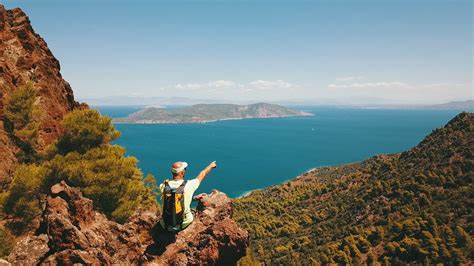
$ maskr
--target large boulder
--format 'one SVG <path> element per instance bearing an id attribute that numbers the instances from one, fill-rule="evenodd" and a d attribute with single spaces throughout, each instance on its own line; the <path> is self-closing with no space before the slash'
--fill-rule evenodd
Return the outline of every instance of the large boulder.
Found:
<path id="1" fill-rule="evenodd" d="M 215 190 L 212 193 L 201 198 L 197 208 L 197 212 L 194 222 L 185 229 L 172 237 L 174 241 L 163 247 L 156 243 L 148 247 L 147 251 L 140 261 L 144 264 L 163 265 L 198 265 L 202 264 L 207 265 L 234 265 L 238 259 L 244 256 L 249 243 L 249 237 L 247 231 L 243 230 L 231 219 L 233 210 L 232 205 L 232 200 L 223 193 Z M 151 234 L 156 234 L 156 227 L 161 225 L 157 224 Z M 160 239 L 159 235 L 154 238 Z"/>
<path id="2" fill-rule="evenodd" d="M 208 265 L 219 264 L 233 264 L 244 255 L 249 242 L 248 234 L 231 219 L 232 213 L 232 201 L 224 193 L 215 191 L 201 199 L 195 220 L 188 228 L 175 235 L 175 241 L 165 246 L 157 246 L 152 237 L 155 229 L 159 226 L 157 212 L 153 210 L 138 210 L 124 225 L 109 220 L 102 214 L 94 211 L 92 200 L 83 197 L 79 189 L 70 187 L 64 181 L 51 187 L 51 195 L 47 199 L 40 228 L 35 235 L 30 235 L 20 240 L 15 246 L 7 260 L 13 264 L 32 264 L 67 265 L 76 263 L 89 264 L 136 264 L 173 265 L 204 264 Z"/>

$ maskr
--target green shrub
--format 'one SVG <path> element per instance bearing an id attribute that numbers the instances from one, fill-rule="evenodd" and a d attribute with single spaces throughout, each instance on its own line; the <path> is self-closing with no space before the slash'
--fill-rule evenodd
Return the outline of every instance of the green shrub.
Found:
<path id="1" fill-rule="evenodd" d="M 62 124 L 64 131 L 64 135 L 59 140 L 57 145 L 58 153 L 65 154 L 69 152 L 76 151 L 82 154 L 91 149 L 110 142 L 120 136 L 119 132 L 115 130 L 110 118 L 101 116 L 97 110 L 86 109 L 82 110 L 77 110 L 73 111 L 64 117 Z"/>
<path id="2" fill-rule="evenodd" d="M 137 167 L 137 160 L 133 157 L 126 157 L 124 148 L 109 143 L 120 134 L 114 129 L 109 118 L 102 117 L 96 110 L 76 110 L 65 116 L 62 123 L 65 133 L 56 144 L 48 149 L 48 156 L 39 164 L 23 164 L 17 167 L 8 192 L 4 197 L 3 211 L 14 216 L 16 223 L 11 225 L 15 233 L 20 233 L 28 229 L 28 225 L 40 212 L 41 194 L 48 194 L 52 185 L 63 180 L 70 186 L 79 187 L 85 196 L 93 200 L 95 208 L 118 222 L 123 222 L 141 206 L 147 206 L 156 205 L 156 194 L 158 190 L 156 183 L 151 175 L 144 179 L 141 171 Z"/>
<path id="3" fill-rule="evenodd" d="M 8 191 L 2 191 L 4 192 L 0 192 L 0 219 L 2 219 L 5 213 L 4 209 L 5 203 L 9 194 Z"/>
<path id="4" fill-rule="evenodd" d="M 143 180 L 143 175 L 136 165 L 137 161 L 134 157 L 124 157 L 125 153 L 124 149 L 118 146 L 107 145 L 91 149 L 83 154 L 76 152 L 71 152 L 64 156 L 60 155 L 56 156 L 48 165 L 52 172 L 43 185 L 47 188 L 63 179 L 71 186 L 80 187 L 85 197 L 92 199 L 96 208 L 118 221 L 123 221 L 135 211 L 140 204 L 145 203 L 151 203 L 152 194 L 150 190 L 145 187 Z"/>
<path id="5" fill-rule="evenodd" d="M 41 187 L 44 179 L 47 173 L 47 169 L 41 166 L 31 164 L 33 165 L 21 165 L 17 167 L 13 175 L 13 179 L 8 192 L 4 201 L 3 210 L 6 213 L 14 215 L 17 219 L 13 220 L 15 222 L 8 224 L 15 233 L 21 233 L 28 228 L 28 226 L 35 217 L 41 213 L 40 201 Z"/>
<path id="6" fill-rule="evenodd" d="M 6 258 L 10 253 L 14 243 L 13 242 L 14 239 L 12 235 L 8 231 L 8 230 L 2 227 L 0 227 L 0 258 Z"/>
<path id="7" fill-rule="evenodd" d="M 37 94 L 32 82 L 25 85 L 18 87 L 5 97 L 3 110 L 4 116 L 5 127 L 13 141 L 21 148 L 21 151 L 17 153 L 17 157 L 24 162 L 34 161 L 36 158 L 36 154 L 35 149 L 37 145 L 39 127 L 41 118 L 41 113 L 36 103 L 37 99 Z"/>
<path id="8" fill-rule="evenodd" d="M 12 91 L 5 99 L 4 106 L 4 116 L 7 121 L 10 129 L 14 130 L 18 130 L 27 127 L 34 119 L 33 115 L 34 113 L 34 107 L 36 99 L 36 91 L 33 87 L 32 83 L 28 83 L 27 85 L 21 86 Z"/>
<path id="9" fill-rule="evenodd" d="M 149 176 L 146 188 L 142 172 L 137 167 L 137 160 L 133 157 L 125 157 L 125 151 L 122 147 L 111 145 L 110 142 L 118 137 L 120 133 L 112 126 L 110 118 L 103 117 L 95 110 L 85 109 L 87 110 L 75 110 L 64 117 L 62 124 L 64 128 L 64 134 L 59 140 L 57 146 L 57 154 L 48 165 L 52 172 L 44 184 L 46 188 L 64 179 L 69 185 L 81 188 L 85 196 L 93 200 L 96 208 L 117 221 L 123 222 L 141 205 L 148 205 L 157 203 L 154 197 L 156 189 L 156 183 L 150 181 Z"/>

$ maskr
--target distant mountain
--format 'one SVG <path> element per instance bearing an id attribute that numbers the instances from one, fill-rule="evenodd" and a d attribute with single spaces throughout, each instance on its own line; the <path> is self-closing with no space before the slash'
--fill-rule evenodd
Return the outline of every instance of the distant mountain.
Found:
<path id="1" fill-rule="evenodd" d="M 474 110 L 474 100 L 467 100 L 463 101 L 455 101 L 439 104 L 424 104 L 426 105 L 418 104 L 376 104 L 354 105 L 336 105 L 342 107 L 359 108 L 366 109 L 397 109 L 420 110 L 453 110 L 466 111 L 470 111 Z"/>
<path id="2" fill-rule="evenodd" d="M 227 120 L 251 118 L 264 118 L 279 117 L 302 116 L 308 116 L 313 114 L 289 109 L 283 106 L 264 103 L 258 103 L 247 105 L 223 104 L 199 104 L 188 107 L 169 109 L 157 108 L 151 107 L 132 114 L 127 117 L 114 119 L 114 122 L 121 123 L 145 123 L 149 124 L 158 123 L 200 123 L 221 120 Z"/>
<path id="3" fill-rule="evenodd" d="M 473 229 L 474 211 L 473 201 L 474 189 L 474 113 L 460 113 L 444 127 L 435 130 L 414 148 L 400 154 L 375 156 L 363 162 L 338 166 L 317 168 L 289 182 L 253 192 L 234 202 L 234 219 L 251 234 L 251 253 L 242 262 L 242 266 L 256 261 L 263 262 L 267 265 L 322 265 L 336 263 L 342 265 L 366 265 L 443 264 L 447 265 L 472 264 L 474 257 Z"/>
<path id="4" fill-rule="evenodd" d="M 437 104 L 404 104 L 393 100 L 373 97 L 371 98 L 366 97 L 364 98 L 356 97 L 346 98 L 343 97 L 339 98 L 319 98 L 293 99 L 266 101 L 268 103 L 286 106 L 290 107 L 295 106 L 299 107 L 304 106 L 318 106 L 344 108 L 377 109 L 447 109 L 465 111 L 470 111 L 474 110 L 474 100 L 455 101 Z M 79 100 L 86 102 L 92 106 L 134 106 L 157 107 L 166 107 L 189 106 L 205 102 L 209 104 L 217 104 L 225 102 L 242 105 L 250 104 L 256 101 L 228 99 L 214 99 L 178 97 L 155 97 L 133 96 L 109 96 L 100 98 L 80 98 Z"/>
<path id="5" fill-rule="evenodd" d="M 425 108 L 434 109 L 446 109 L 465 110 L 473 110 L 474 108 L 474 100 L 468 100 L 464 101 L 454 101 L 442 104 L 440 104 L 425 106 Z"/>

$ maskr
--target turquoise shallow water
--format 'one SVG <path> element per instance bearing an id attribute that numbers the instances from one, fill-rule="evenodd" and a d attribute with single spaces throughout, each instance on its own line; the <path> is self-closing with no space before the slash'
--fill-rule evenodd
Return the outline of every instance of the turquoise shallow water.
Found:
<path id="1" fill-rule="evenodd" d="M 199 192 L 209 192 L 213 187 L 235 197 L 254 189 L 266 187 L 283 182 L 317 166 L 334 165 L 363 160 L 376 154 L 401 152 L 415 145 L 435 128 L 442 126 L 459 112 L 451 110 L 378 110 L 319 108 L 302 108 L 316 115 L 311 117 L 255 119 L 224 121 L 202 124 L 174 124 L 150 125 L 116 124 L 117 129 L 123 134 L 115 143 L 125 147 L 128 155 L 139 158 L 139 166 L 145 173 L 152 173 L 160 182 L 169 175 L 169 168 L 173 161 L 183 160 L 189 163 L 187 178 L 193 177 L 212 160 L 217 160 L 218 168 L 212 172 L 200 187 Z M 113 117 L 123 116 L 138 109 L 134 107 L 98 107 L 103 114 Z"/>

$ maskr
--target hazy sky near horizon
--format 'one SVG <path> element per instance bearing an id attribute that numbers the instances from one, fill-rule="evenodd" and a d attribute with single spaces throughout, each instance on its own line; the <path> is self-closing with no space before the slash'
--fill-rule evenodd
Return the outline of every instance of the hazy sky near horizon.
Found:
<path id="1" fill-rule="evenodd" d="M 471 0 L 376 0 L 267 1 L 263 0 L 247 1 L 90 1 L 57 0 L 27 1 L 0 0 L 7 8 L 20 7 L 28 14 L 35 30 L 45 39 L 53 53 L 60 61 L 64 78 L 70 82 L 78 99 L 117 96 L 176 96 L 227 101 L 246 101 L 317 100 L 336 99 L 343 102 L 362 103 L 436 103 L 473 98 L 473 5 Z"/>

